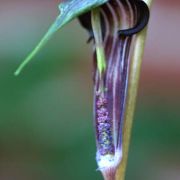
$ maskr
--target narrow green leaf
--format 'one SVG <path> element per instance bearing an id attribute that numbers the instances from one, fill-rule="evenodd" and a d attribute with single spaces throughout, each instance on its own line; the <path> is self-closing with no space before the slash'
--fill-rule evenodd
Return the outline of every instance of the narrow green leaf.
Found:
<path id="1" fill-rule="evenodd" d="M 109 0 L 67 0 L 59 4 L 60 15 L 56 18 L 56 20 L 55 21 L 49 29 L 48 31 L 39 43 L 35 48 L 20 65 L 14 74 L 17 76 L 18 75 L 19 75 L 22 70 L 32 59 L 46 43 L 58 29 L 62 28 L 62 27 L 73 19 L 82 14 L 86 12 L 103 4 Z"/>

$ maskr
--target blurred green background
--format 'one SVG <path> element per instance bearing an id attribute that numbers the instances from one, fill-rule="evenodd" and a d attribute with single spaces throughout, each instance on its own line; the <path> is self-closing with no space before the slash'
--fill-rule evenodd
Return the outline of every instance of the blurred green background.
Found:
<path id="1" fill-rule="evenodd" d="M 57 33 L 27 67 L 19 77 L 14 77 L 13 73 L 19 64 L 37 43 L 46 31 L 58 13 L 57 5 L 59 0 L 0 0 L 0 180 L 7 180 L 77 180 L 93 180 L 102 180 L 101 174 L 96 170 L 95 153 L 95 145 L 92 116 L 92 98 L 93 94 L 92 79 L 92 50 L 91 45 L 86 45 L 87 35 L 75 20 Z M 169 1 L 157 0 L 154 5 L 151 18 L 145 55 L 143 64 L 138 98 L 127 170 L 126 180 L 180 180 L 180 174 L 180 93 L 180 52 L 179 45 L 180 37 L 173 35 L 180 31 L 180 26 L 178 22 L 180 13 L 179 9 L 180 1 Z"/>

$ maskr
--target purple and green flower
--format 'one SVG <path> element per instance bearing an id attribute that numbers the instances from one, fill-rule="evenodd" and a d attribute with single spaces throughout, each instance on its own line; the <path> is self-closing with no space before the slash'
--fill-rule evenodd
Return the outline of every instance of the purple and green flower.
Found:
<path id="1" fill-rule="evenodd" d="M 124 144 L 129 142 L 129 138 L 125 138 L 124 131 L 129 127 L 125 124 L 133 118 L 131 114 L 128 118 L 128 113 L 133 114 L 136 95 L 136 90 L 133 92 L 133 88 L 137 89 L 138 79 L 144 44 L 145 32 L 141 35 L 141 31 L 146 27 L 149 19 L 149 9 L 150 1 L 148 1 L 148 6 L 144 1 L 138 0 L 65 0 L 59 4 L 60 14 L 50 28 L 38 45 L 19 67 L 14 75 L 18 75 L 24 67 L 36 54 L 40 50 L 56 31 L 75 18 L 78 18 L 81 25 L 88 31 L 89 35 L 88 42 L 92 41 L 94 48 L 94 74 L 93 78 L 94 84 L 94 123 L 96 135 L 96 140 L 97 150 L 96 157 L 98 168 L 103 174 L 104 178 L 108 180 L 114 180 L 118 166 L 123 163 L 123 157 L 127 156 L 127 148 Z M 130 66 L 139 58 L 139 65 L 134 67 Z M 127 130 L 128 136 L 129 137 L 130 130 Z M 138 56 L 138 52 L 137 48 L 140 48 Z M 135 36 L 140 33 L 139 37 Z M 131 80 L 135 77 L 135 81 Z M 134 76 L 132 72 L 136 73 Z"/>

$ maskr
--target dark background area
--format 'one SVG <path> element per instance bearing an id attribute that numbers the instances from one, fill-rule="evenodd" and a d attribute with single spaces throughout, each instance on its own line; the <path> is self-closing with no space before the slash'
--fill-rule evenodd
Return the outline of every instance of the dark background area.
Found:
<path id="1" fill-rule="evenodd" d="M 39 41 L 55 18 L 58 13 L 58 0 L 0 0 L 0 180 L 59 180 L 102 179 L 100 173 L 96 171 L 95 152 L 95 145 L 92 116 L 92 59 L 92 50 L 91 45 L 86 45 L 87 35 L 76 20 L 71 23 L 57 33 L 27 67 L 19 77 L 14 77 L 13 73 L 19 64 Z M 180 1 L 162 0 L 155 0 L 153 7 L 141 76 L 140 85 L 134 122 L 127 172 L 126 180 L 180 180 L 180 175 L 180 86 L 180 49 L 179 44 L 180 20 Z"/>

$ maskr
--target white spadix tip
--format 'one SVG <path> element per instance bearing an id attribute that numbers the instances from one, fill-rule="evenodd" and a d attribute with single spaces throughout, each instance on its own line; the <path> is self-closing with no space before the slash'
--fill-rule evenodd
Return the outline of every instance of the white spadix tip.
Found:
<path id="1" fill-rule="evenodd" d="M 96 161 L 97 159 L 98 166 L 98 170 L 103 171 L 110 169 L 116 169 L 119 165 L 121 161 L 122 157 L 122 151 L 118 151 L 120 150 L 116 151 L 114 155 L 112 155 L 108 154 L 103 156 L 101 155 L 97 152 Z"/>

